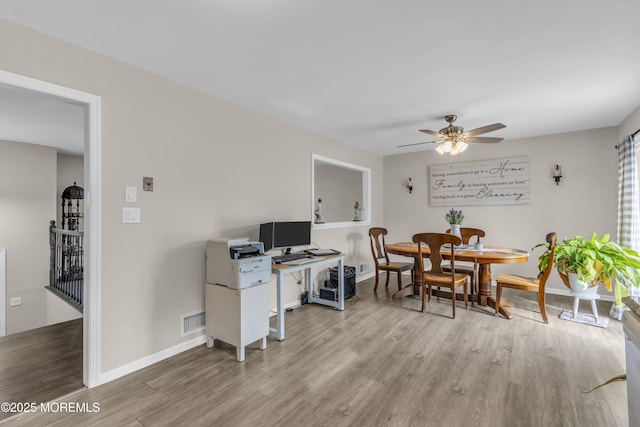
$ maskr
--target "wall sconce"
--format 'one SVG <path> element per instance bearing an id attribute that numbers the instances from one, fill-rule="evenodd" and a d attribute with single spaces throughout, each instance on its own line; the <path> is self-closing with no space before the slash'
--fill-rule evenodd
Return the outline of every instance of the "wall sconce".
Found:
<path id="1" fill-rule="evenodd" d="M 560 180 L 562 177 L 562 173 L 561 168 L 560 166 L 556 164 L 553 174 L 553 177 L 557 185 L 559 184 Z"/>
<path id="2" fill-rule="evenodd" d="M 411 192 L 412 194 L 413 186 L 411 178 L 409 178 L 407 183 L 406 187 L 410 194 Z"/>

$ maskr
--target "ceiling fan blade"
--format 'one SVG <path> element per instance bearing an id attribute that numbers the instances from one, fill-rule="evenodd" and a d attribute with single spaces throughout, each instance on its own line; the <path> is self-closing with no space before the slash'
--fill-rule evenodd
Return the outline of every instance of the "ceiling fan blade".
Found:
<path id="1" fill-rule="evenodd" d="M 439 141 L 429 141 L 427 142 L 423 142 L 407 144 L 397 146 L 397 148 L 399 148 L 413 146 L 425 144 L 436 143 L 441 142 Z"/>
<path id="2" fill-rule="evenodd" d="M 420 132 L 426 133 L 437 137 L 442 138 L 444 137 L 441 133 L 429 130 L 420 130 Z"/>
<path id="3" fill-rule="evenodd" d="M 507 127 L 503 124 L 499 123 L 496 123 L 489 125 L 467 131 L 462 134 L 465 136 L 473 136 L 498 130 Z"/>
<path id="4" fill-rule="evenodd" d="M 476 143 L 496 143 L 500 142 L 504 140 L 504 138 L 486 137 L 468 137 L 464 139 L 465 142 Z"/>

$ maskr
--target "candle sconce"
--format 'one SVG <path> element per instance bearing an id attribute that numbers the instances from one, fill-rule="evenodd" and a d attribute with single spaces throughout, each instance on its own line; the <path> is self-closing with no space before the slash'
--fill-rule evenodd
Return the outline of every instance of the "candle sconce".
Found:
<path id="1" fill-rule="evenodd" d="M 553 178 L 555 181 L 557 186 L 558 185 L 562 177 L 562 173 L 561 168 L 560 166 L 556 164 L 553 173 Z"/>
<path id="2" fill-rule="evenodd" d="M 412 193 L 413 188 L 412 179 L 410 178 L 409 177 L 406 187 L 410 194 L 411 193 Z"/>

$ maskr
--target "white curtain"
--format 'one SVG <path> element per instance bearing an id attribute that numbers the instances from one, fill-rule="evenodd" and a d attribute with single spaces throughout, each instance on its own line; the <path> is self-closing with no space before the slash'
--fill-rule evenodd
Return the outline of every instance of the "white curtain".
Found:
<path id="1" fill-rule="evenodd" d="M 640 250 L 640 194 L 639 190 L 636 151 L 636 146 L 633 135 L 625 136 L 617 146 L 618 152 L 618 218 L 617 231 L 619 244 L 636 250 Z M 620 320 L 623 312 L 626 307 L 616 307 L 615 302 L 611 308 L 610 317 Z M 637 300 L 640 295 L 640 289 L 635 288 L 628 293 Z"/>

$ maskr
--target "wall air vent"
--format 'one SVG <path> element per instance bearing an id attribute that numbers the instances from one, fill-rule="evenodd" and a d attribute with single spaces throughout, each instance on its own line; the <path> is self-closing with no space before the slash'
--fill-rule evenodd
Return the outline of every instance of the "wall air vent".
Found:
<path id="1" fill-rule="evenodd" d="M 193 312 L 195 313 L 186 314 L 181 316 L 181 335 L 184 336 L 195 332 L 200 331 L 205 329 L 205 312 Z"/>

